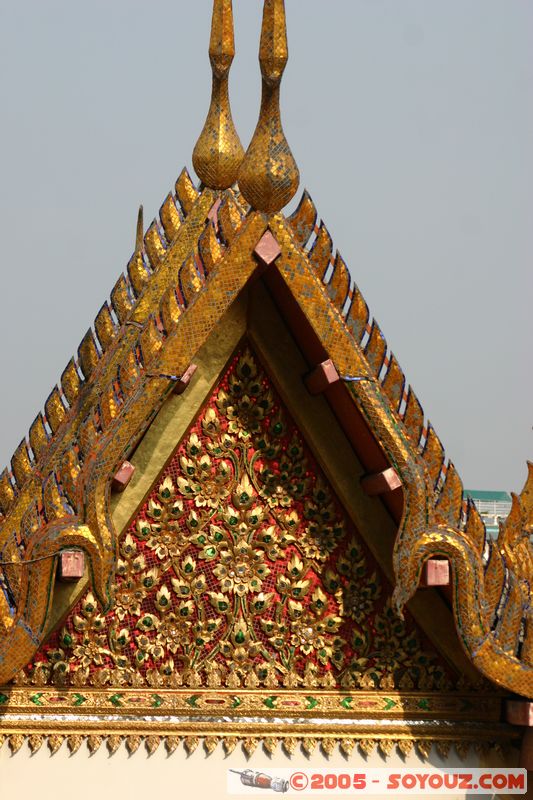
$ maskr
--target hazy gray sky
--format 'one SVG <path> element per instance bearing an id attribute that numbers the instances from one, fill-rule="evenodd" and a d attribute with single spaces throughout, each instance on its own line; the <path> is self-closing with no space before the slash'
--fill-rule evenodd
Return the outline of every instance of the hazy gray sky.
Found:
<path id="1" fill-rule="evenodd" d="M 286 0 L 291 54 L 282 89 L 284 127 L 309 192 L 467 487 L 519 490 L 525 478 L 525 460 L 533 457 L 532 405 L 533 195 L 533 1 L 508 0 Z M 206 55 L 212 0 L 0 0 L 1 137 L 0 160 L 0 227 L 2 238 L 0 449 L 1 466 L 8 462 L 131 255 L 137 207 L 143 201 L 147 226 L 184 165 L 191 169 L 191 151 L 203 124 L 209 100 L 210 72 Z M 257 56 L 262 3 L 258 0 L 234 0 L 237 52 L 231 80 L 232 110 L 243 142 L 247 145 L 257 118 L 260 84 Z"/>

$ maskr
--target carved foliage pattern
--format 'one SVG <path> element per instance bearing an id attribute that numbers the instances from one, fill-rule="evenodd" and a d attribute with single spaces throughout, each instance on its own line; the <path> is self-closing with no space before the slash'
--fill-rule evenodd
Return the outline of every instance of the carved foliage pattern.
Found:
<path id="1" fill-rule="evenodd" d="M 415 628 L 408 614 L 403 622 L 391 609 L 391 590 L 335 496 L 249 346 L 235 356 L 221 382 L 185 438 L 120 543 L 113 611 L 103 615 L 91 591 L 86 593 L 60 631 L 55 633 L 17 680 L 23 683 L 82 685 L 277 687 L 449 689 L 452 674 Z"/>

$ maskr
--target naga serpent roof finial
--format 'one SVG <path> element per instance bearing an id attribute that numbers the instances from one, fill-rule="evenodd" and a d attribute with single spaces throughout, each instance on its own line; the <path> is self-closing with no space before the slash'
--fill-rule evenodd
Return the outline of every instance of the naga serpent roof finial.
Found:
<path id="1" fill-rule="evenodd" d="M 244 197 L 254 209 L 268 213 L 280 211 L 295 195 L 299 182 L 299 171 L 283 131 L 280 109 L 280 88 L 282 76 L 288 60 L 288 49 L 284 0 L 265 0 L 259 56 L 262 78 L 262 97 L 259 120 L 239 173 L 239 187 Z"/>
<path id="2" fill-rule="evenodd" d="M 235 53 L 232 0 L 214 0 L 209 54 L 213 76 L 211 102 L 205 124 L 193 152 L 193 163 L 196 173 L 206 187 L 221 190 L 226 189 L 236 181 L 240 165 L 244 157 L 244 151 L 232 119 L 229 97 L 229 72 Z"/>

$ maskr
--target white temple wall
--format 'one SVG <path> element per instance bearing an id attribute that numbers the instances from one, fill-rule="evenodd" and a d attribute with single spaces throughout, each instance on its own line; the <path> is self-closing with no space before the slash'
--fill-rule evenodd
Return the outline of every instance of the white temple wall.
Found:
<path id="1" fill-rule="evenodd" d="M 84 743 L 78 752 L 71 756 L 65 744 L 52 756 L 45 743 L 33 756 L 26 744 L 13 756 L 6 745 L 0 751 L 0 799 L 25 800 L 36 797 L 40 800 L 58 800 L 58 796 L 68 796 L 78 800 L 122 800 L 127 796 L 140 800 L 164 797 L 168 800 L 226 800 L 239 795 L 227 793 L 227 769 L 266 771 L 274 777 L 277 770 L 289 768 L 293 771 L 332 768 L 351 773 L 373 768 L 414 769 L 423 772 L 432 767 L 439 769 L 487 767 L 514 767 L 513 759 L 494 752 L 482 758 L 473 751 L 463 762 L 454 754 L 444 761 L 433 750 L 428 761 L 422 761 L 415 753 L 403 759 L 397 754 L 385 759 L 376 752 L 366 759 L 357 752 L 346 758 L 337 750 L 328 760 L 318 749 L 308 758 L 299 751 L 290 758 L 280 749 L 270 758 L 260 747 L 247 759 L 239 747 L 227 757 L 221 745 L 208 757 L 201 745 L 188 757 L 181 746 L 169 756 L 163 744 L 150 757 L 143 745 L 131 756 L 123 743 L 112 757 L 103 743 L 99 750 L 90 756 Z M 355 796 L 371 797 L 365 792 L 344 792 L 329 791 L 322 796 L 337 800 Z M 285 795 L 257 789 L 247 796 L 267 800 Z M 446 798 L 460 800 L 470 795 L 463 791 Z M 380 797 L 394 798 L 395 794 L 389 793 Z M 475 795 L 487 798 L 503 795 Z M 304 791 L 299 796 L 305 798 L 310 796 Z"/>

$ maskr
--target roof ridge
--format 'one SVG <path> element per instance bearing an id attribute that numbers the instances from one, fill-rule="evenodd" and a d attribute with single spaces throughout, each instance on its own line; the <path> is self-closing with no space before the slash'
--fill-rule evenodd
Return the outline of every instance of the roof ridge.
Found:
<path id="1" fill-rule="evenodd" d="M 334 248 L 333 240 L 323 220 L 317 225 L 318 213 L 310 194 L 305 189 L 297 209 L 286 219 L 297 242 L 306 255 L 344 321 L 352 337 L 365 356 L 371 373 L 386 394 L 396 417 L 402 424 L 416 453 L 427 469 L 433 489 L 433 504 L 436 512 L 443 521 L 461 529 L 474 543 L 478 552 L 483 553 L 486 536 L 485 525 L 475 505 L 465 492 L 462 481 L 452 461 L 446 457 L 445 449 L 432 424 L 425 416 L 423 408 L 375 318 L 371 316 L 369 308 L 339 251 Z"/>
<path id="2" fill-rule="evenodd" d="M 136 248 L 123 273 L 119 277 L 110 293 L 110 300 L 104 302 L 94 321 L 79 345 L 76 356 L 71 359 L 44 404 L 44 413 L 40 412 L 30 427 L 28 437 L 23 438 L 0 477 L 0 529 L 7 514 L 26 484 L 53 452 L 60 429 L 78 413 L 80 397 L 88 392 L 93 382 L 94 373 L 117 338 L 119 332 L 125 324 L 135 325 L 140 329 L 130 361 L 130 368 L 137 362 L 142 369 L 142 356 L 147 354 L 164 331 L 175 322 L 194 294 L 190 281 L 204 283 L 216 253 L 222 247 L 214 235 L 213 225 L 207 226 L 207 237 L 199 236 L 197 257 L 189 256 L 180 267 L 176 282 L 177 294 L 167 291 L 161 296 L 159 319 L 149 317 L 142 321 L 133 319 L 183 224 L 205 191 L 214 200 L 214 193 L 209 190 L 200 190 L 194 184 L 185 167 L 177 179 L 174 193 L 169 193 L 161 206 L 158 217 L 151 224 L 142 238 L 143 249 Z M 230 240 L 243 215 L 236 194 L 231 191 L 219 207 L 223 236 Z M 111 415 L 113 405 L 120 403 L 120 395 L 127 391 L 127 385 L 121 387 L 120 374 L 105 396 L 100 397 L 101 418 Z"/>

